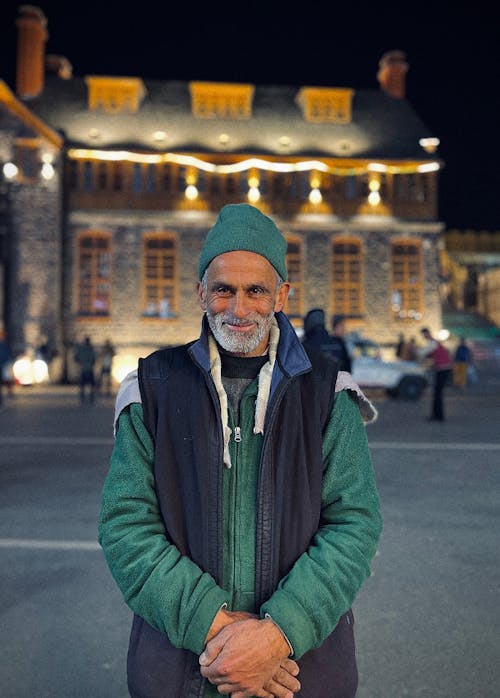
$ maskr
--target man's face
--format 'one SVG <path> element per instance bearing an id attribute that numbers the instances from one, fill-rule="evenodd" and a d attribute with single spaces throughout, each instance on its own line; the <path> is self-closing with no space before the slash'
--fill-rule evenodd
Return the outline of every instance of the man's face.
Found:
<path id="1" fill-rule="evenodd" d="M 261 255 L 246 251 L 236 251 L 225 253 L 214 258 L 207 269 L 207 279 L 206 290 L 202 283 L 198 283 L 198 296 L 201 308 L 206 312 L 208 323 L 217 342 L 228 353 L 237 356 L 258 356 L 263 354 L 267 347 L 270 329 L 275 312 L 282 310 L 289 291 L 289 283 L 283 282 L 278 290 L 278 275 L 270 263 Z"/>

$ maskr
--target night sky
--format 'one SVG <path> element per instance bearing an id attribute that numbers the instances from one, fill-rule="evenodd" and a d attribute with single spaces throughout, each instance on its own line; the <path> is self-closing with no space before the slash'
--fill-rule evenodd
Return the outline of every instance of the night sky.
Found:
<path id="1" fill-rule="evenodd" d="M 151 79 L 236 81 L 260 84 L 315 85 L 361 88 L 379 88 L 376 76 L 380 56 L 390 49 L 404 50 L 408 60 L 407 97 L 423 121 L 441 141 L 440 154 L 445 166 L 440 175 L 440 217 L 449 229 L 500 230 L 500 153 L 498 132 L 500 128 L 500 25 L 494 3 L 408 2 L 304 2 L 301 10 L 293 8 L 291 2 L 256 1 L 247 3 L 187 2 L 135 2 L 132 10 L 126 4 L 112 1 L 90 2 L 45 0 L 37 3 L 48 19 L 47 53 L 63 55 L 71 62 L 75 77 L 89 74 L 130 75 Z M 0 43 L 0 77 L 14 88 L 17 29 L 15 23 L 20 2 L 4 0 L 0 11 L 2 39 Z"/>

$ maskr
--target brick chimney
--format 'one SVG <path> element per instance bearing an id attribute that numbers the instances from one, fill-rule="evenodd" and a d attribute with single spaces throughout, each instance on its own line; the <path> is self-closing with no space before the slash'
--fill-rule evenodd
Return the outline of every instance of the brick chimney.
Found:
<path id="1" fill-rule="evenodd" d="M 21 5 L 16 23 L 18 30 L 16 79 L 16 92 L 19 97 L 25 99 L 34 98 L 42 92 L 44 86 L 45 70 L 45 44 L 48 38 L 47 25 L 47 19 L 40 8 L 30 5 Z"/>
<path id="2" fill-rule="evenodd" d="M 392 97 L 401 99 L 405 97 L 406 79 L 406 74 L 409 67 L 406 61 L 406 55 L 403 51 L 397 50 L 392 50 L 384 54 L 379 62 L 379 67 L 377 77 L 382 90 Z"/>

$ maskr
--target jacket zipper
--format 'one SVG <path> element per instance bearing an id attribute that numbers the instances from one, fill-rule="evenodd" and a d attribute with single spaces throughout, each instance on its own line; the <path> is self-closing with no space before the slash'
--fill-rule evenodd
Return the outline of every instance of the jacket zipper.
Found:
<path id="1" fill-rule="evenodd" d="M 234 441 L 237 443 L 241 442 L 242 438 L 241 437 L 241 428 L 238 426 L 237 425 L 234 429 Z"/>

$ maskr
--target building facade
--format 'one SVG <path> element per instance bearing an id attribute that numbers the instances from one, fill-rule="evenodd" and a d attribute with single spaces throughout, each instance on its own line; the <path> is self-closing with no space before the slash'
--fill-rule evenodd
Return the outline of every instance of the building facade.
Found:
<path id="1" fill-rule="evenodd" d="M 214 82 L 151 81 L 141 77 L 91 76 L 76 78 L 66 57 L 46 55 L 47 19 L 36 7 L 23 5 L 19 10 L 17 79 L 15 90 L 0 81 L 0 157 L 3 167 L 0 214 L 3 327 L 15 352 L 32 351 L 43 341 L 56 351 L 53 379 L 71 379 L 75 372 L 71 360 L 73 345 L 88 334 L 98 347 L 110 338 L 117 350 L 117 365 L 127 366 L 156 347 L 188 341 L 198 335 L 201 316 L 195 293 L 198 256 L 206 233 L 224 203 L 251 202 L 274 219 L 288 240 L 287 260 L 292 290 L 286 311 L 297 328 L 310 308 L 321 306 L 328 316 L 346 315 L 349 328 L 382 342 L 393 342 L 400 332 L 416 336 L 422 325 L 441 328 L 439 238 L 444 226 L 438 219 L 439 144 L 405 97 L 406 56 L 397 50 L 381 56 L 376 87 L 273 86 Z"/>

